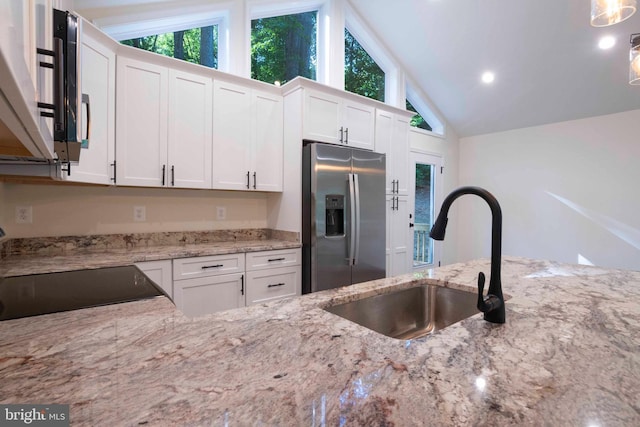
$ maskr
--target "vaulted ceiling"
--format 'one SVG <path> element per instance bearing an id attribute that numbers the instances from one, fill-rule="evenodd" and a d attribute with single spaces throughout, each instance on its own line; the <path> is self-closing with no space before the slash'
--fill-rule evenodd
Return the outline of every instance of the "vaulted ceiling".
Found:
<path id="1" fill-rule="evenodd" d="M 626 21 L 609 27 L 595 28 L 589 24 L 590 0 L 532 0 L 524 1 L 490 0 L 347 0 L 374 32 L 442 116 L 461 137 L 640 109 L 640 86 L 628 85 L 629 38 L 632 33 L 640 33 L 640 11 Z M 163 0 L 75 0 L 76 9 L 94 6 L 93 13 L 109 13 L 109 7 L 129 3 L 162 5 Z M 610 50 L 598 49 L 598 40 L 605 35 L 613 35 L 617 42 Z M 495 81 L 489 85 L 481 83 L 480 75 L 488 69 L 495 73 Z"/>

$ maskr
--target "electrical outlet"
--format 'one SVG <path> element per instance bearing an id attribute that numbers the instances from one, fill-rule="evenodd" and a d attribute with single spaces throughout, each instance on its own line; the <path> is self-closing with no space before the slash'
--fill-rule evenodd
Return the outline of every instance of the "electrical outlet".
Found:
<path id="1" fill-rule="evenodd" d="M 17 206 L 15 210 L 15 222 L 19 224 L 32 224 L 32 206 Z"/>
<path id="2" fill-rule="evenodd" d="M 133 218 L 135 222 L 142 222 L 146 221 L 146 210 L 145 206 L 134 206 L 133 211 Z"/>
<path id="3" fill-rule="evenodd" d="M 217 220 L 225 220 L 226 218 L 226 207 L 222 206 L 218 206 L 217 209 Z"/>

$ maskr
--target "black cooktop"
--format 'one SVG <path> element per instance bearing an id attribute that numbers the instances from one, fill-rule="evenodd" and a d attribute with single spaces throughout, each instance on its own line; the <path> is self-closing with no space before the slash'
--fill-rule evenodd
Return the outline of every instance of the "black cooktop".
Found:
<path id="1" fill-rule="evenodd" d="M 72 310 L 145 299 L 165 295 L 161 288 L 148 278 L 136 266 L 126 266 L 30 275 L 4 278 L 0 280 L 0 320 L 5 320 Z"/>

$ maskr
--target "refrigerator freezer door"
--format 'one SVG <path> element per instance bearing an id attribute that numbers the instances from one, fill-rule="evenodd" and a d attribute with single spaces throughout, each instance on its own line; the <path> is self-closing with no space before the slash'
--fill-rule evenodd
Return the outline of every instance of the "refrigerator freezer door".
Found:
<path id="1" fill-rule="evenodd" d="M 352 163 L 352 173 L 357 177 L 356 181 L 359 195 L 359 199 L 355 201 L 358 207 L 359 219 L 357 223 L 356 244 L 356 258 L 352 270 L 352 284 L 382 278 L 386 276 L 385 262 L 386 216 L 385 193 L 385 158 L 383 154 L 359 150 L 353 150 Z"/>
<path id="2" fill-rule="evenodd" d="M 349 183 L 348 178 L 351 171 L 351 151 L 338 146 L 318 144 L 311 144 L 311 210 L 313 214 L 311 221 L 311 291 L 315 292 L 351 284 L 351 270 L 349 259 L 349 238 L 352 231 L 349 219 L 351 216 L 350 207 Z M 334 198 L 344 198 L 344 234 L 327 233 L 327 211 L 326 201 Z"/>

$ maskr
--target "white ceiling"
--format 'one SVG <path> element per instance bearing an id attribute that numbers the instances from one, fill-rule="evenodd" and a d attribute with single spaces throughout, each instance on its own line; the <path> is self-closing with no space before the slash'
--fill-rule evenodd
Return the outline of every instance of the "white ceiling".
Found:
<path id="1" fill-rule="evenodd" d="M 357 12 L 379 35 L 389 49 L 458 134 L 462 137 L 619 112 L 640 108 L 640 86 L 628 85 L 630 33 L 640 33 L 640 11 L 624 22 L 609 27 L 595 28 L 589 24 L 590 0 L 350 0 Z M 607 33 L 616 37 L 616 45 L 605 52 L 597 47 L 598 39 Z M 481 83 L 480 77 L 484 70 L 493 70 L 497 76 L 492 86 Z"/>
<path id="2" fill-rule="evenodd" d="M 421 91 L 427 95 L 435 107 L 461 137 L 614 113 L 640 108 L 640 86 L 628 85 L 629 35 L 640 32 L 640 11 L 626 21 L 609 27 L 596 28 L 589 25 L 590 0 L 348 0 L 402 66 Z M 165 0 L 75 0 L 76 9 L 93 9 L 91 13 L 106 16 L 112 7 L 135 4 L 144 7 L 146 3 L 161 3 Z M 602 35 L 614 35 L 617 43 L 611 50 L 603 51 L 596 46 Z M 496 73 L 496 81 L 491 85 L 481 84 L 480 76 L 486 69 Z M 202 1 L 188 0 L 186 4 Z M 213 4 L 221 0 L 208 0 Z"/>

